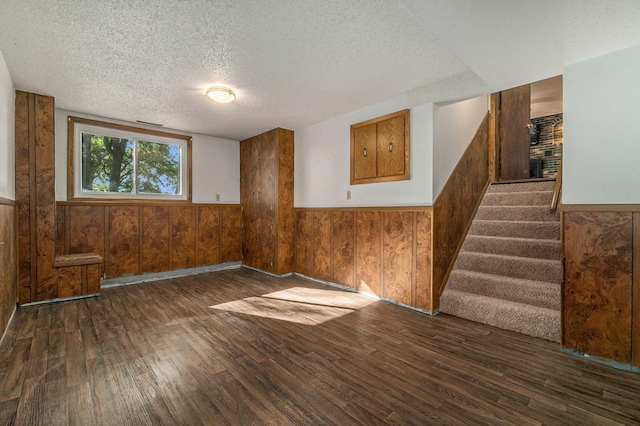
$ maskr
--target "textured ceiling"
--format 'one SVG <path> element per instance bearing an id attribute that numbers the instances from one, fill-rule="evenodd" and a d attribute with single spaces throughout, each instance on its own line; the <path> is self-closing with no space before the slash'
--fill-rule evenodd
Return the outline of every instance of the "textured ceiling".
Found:
<path id="1" fill-rule="evenodd" d="M 406 93 L 410 104 L 448 101 L 507 88 L 561 74 L 563 65 L 640 43 L 640 1 L 512 0 L 326 0 L 320 1 L 212 0 L 1 0 L 0 5 L 0 47 L 16 88 L 54 96 L 58 108 L 116 119 L 161 123 L 168 128 L 240 140 L 277 126 L 294 129 Z M 227 105 L 217 105 L 203 96 L 206 88 L 215 83 L 223 83 L 237 91 L 237 101 Z"/>

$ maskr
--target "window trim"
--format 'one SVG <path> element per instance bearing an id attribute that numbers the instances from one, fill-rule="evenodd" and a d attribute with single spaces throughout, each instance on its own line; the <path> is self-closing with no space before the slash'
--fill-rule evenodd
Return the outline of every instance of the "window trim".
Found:
<path id="1" fill-rule="evenodd" d="M 113 201 L 143 203 L 147 202 L 154 203 L 164 202 L 175 203 L 191 203 L 192 199 L 192 136 L 147 129 L 78 117 L 68 116 L 67 167 L 67 201 Z M 89 126 L 113 130 L 119 134 L 125 133 L 150 136 L 148 142 L 167 142 L 166 139 L 181 140 L 186 141 L 186 181 L 181 182 L 186 197 L 182 196 L 147 194 L 140 194 L 130 195 L 125 193 L 117 196 L 112 193 L 100 194 L 81 194 L 81 183 L 76 182 L 77 176 L 74 171 L 81 165 L 75 163 L 79 160 L 76 142 L 76 127 L 80 126 L 85 127 Z M 78 185 L 78 191 L 75 190 Z"/>

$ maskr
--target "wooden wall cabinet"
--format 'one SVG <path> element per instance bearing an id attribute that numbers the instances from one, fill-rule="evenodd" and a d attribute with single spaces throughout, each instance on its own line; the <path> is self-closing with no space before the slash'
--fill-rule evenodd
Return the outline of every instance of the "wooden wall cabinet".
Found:
<path id="1" fill-rule="evenodd" d="M 241 200 L 243 215 L 243 236 L 242 247 L 244 264 L 251 267 L 278 275 L 286 274 L 293 271 L 294 234 L 293 185 L 294 143 L 292 131 L 279 128 L 240 142 Z"/>
<path id="2" fill-rule="evenodd" d="M 410 154 L 409 109 L 401 111 L 352 125 L 351 130 L 351 184 L 358 184 L 406 180 L 410 179 Z"/>

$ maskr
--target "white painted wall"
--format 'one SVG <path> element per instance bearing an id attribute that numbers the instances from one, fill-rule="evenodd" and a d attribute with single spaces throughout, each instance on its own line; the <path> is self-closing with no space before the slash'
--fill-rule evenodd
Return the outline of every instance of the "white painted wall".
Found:
<path id="1" fill-rule="evenodd" d="M 564 204 L 640 204 L 640 45 L 566 66 L 564 70 L 563 161 L 563 189 L 562 200 Z"/>
<path id="2" fill-rule="evenodd" d="M 193 175 L 192 180 L 193 186 L 192 199 L 194 203 L 216 203 L 214 194 L 220 194 L 220 203 L 236 204 L 240 202 L 240 164 L 239 141 L 225 139 L 203 135 L 193 134 L 192 151 L 192 169 Z"/>
<path id="3" fill-rule="evenodd" d="M 15 200 L 15 95 L 14 86 L 1 51 L 0 52 L 0 197 Z"/>
<path id="4" fill-rule="evenodd" d="M 430 205 L 432 200 L 432 165 L 431 158 L 433 139 L 432 134 L 433 104 L 428 104 L 412 108 L 410 117 L 411 149 L 410 180 L 393 182 L 354 185 L 350 185 L 350 125 L 356 123 L 407 108 L 407 96 L 403 95 L 398 97 L 376 104 L 300 129 L 295 129 L 295 168 L 294 201 L 295 207 L 350 207 L 406 205 Z M 346 199 L 346 190 L 351 190 L 351 200 Z"/>
<path id="5" fill-rule="evenodd" d="M 437 198 L 456 165 L 477 131 L 490 106 L 488 96 L 485 95 L 443 106 L 434 106 L 433 166 L 433 199 Z"/>
<path id="6" fill-rule="evenodd" d="M 192 202 L 197 203 L 240 203 L 239 174 L 239 141 L 231 140 L 196 134 L 191 134 L 193 139 L 192 144 Z M 55 120 L 55 151 L 56 201 L 63 201 L 67 200 L 67 139 L 68 119 L 69 115 L 140 127 L 145 127 L 136 123 L 130 123 L 56 109 Z M 188 134 L 188 133 L 166 129 L 169 133 Z M 220 201 L 216 201 L 216 194 L 220 194 Z M 156 130 L 157 128 L 147 127 Z"/>

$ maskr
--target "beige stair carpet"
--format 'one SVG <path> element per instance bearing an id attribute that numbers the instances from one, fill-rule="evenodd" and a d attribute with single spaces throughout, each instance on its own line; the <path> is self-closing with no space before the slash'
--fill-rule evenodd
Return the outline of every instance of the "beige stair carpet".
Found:
<path id="1" fill-rule="evenodd" d="M 560 341 L 560 299 L 562 273 L 560 239 L 560 213 L 549 211 L 554 181 L 505 184 L 494 184 L 489 187 L 474 219 L 440 300 L 440 312 L 553 341 Z"/>

